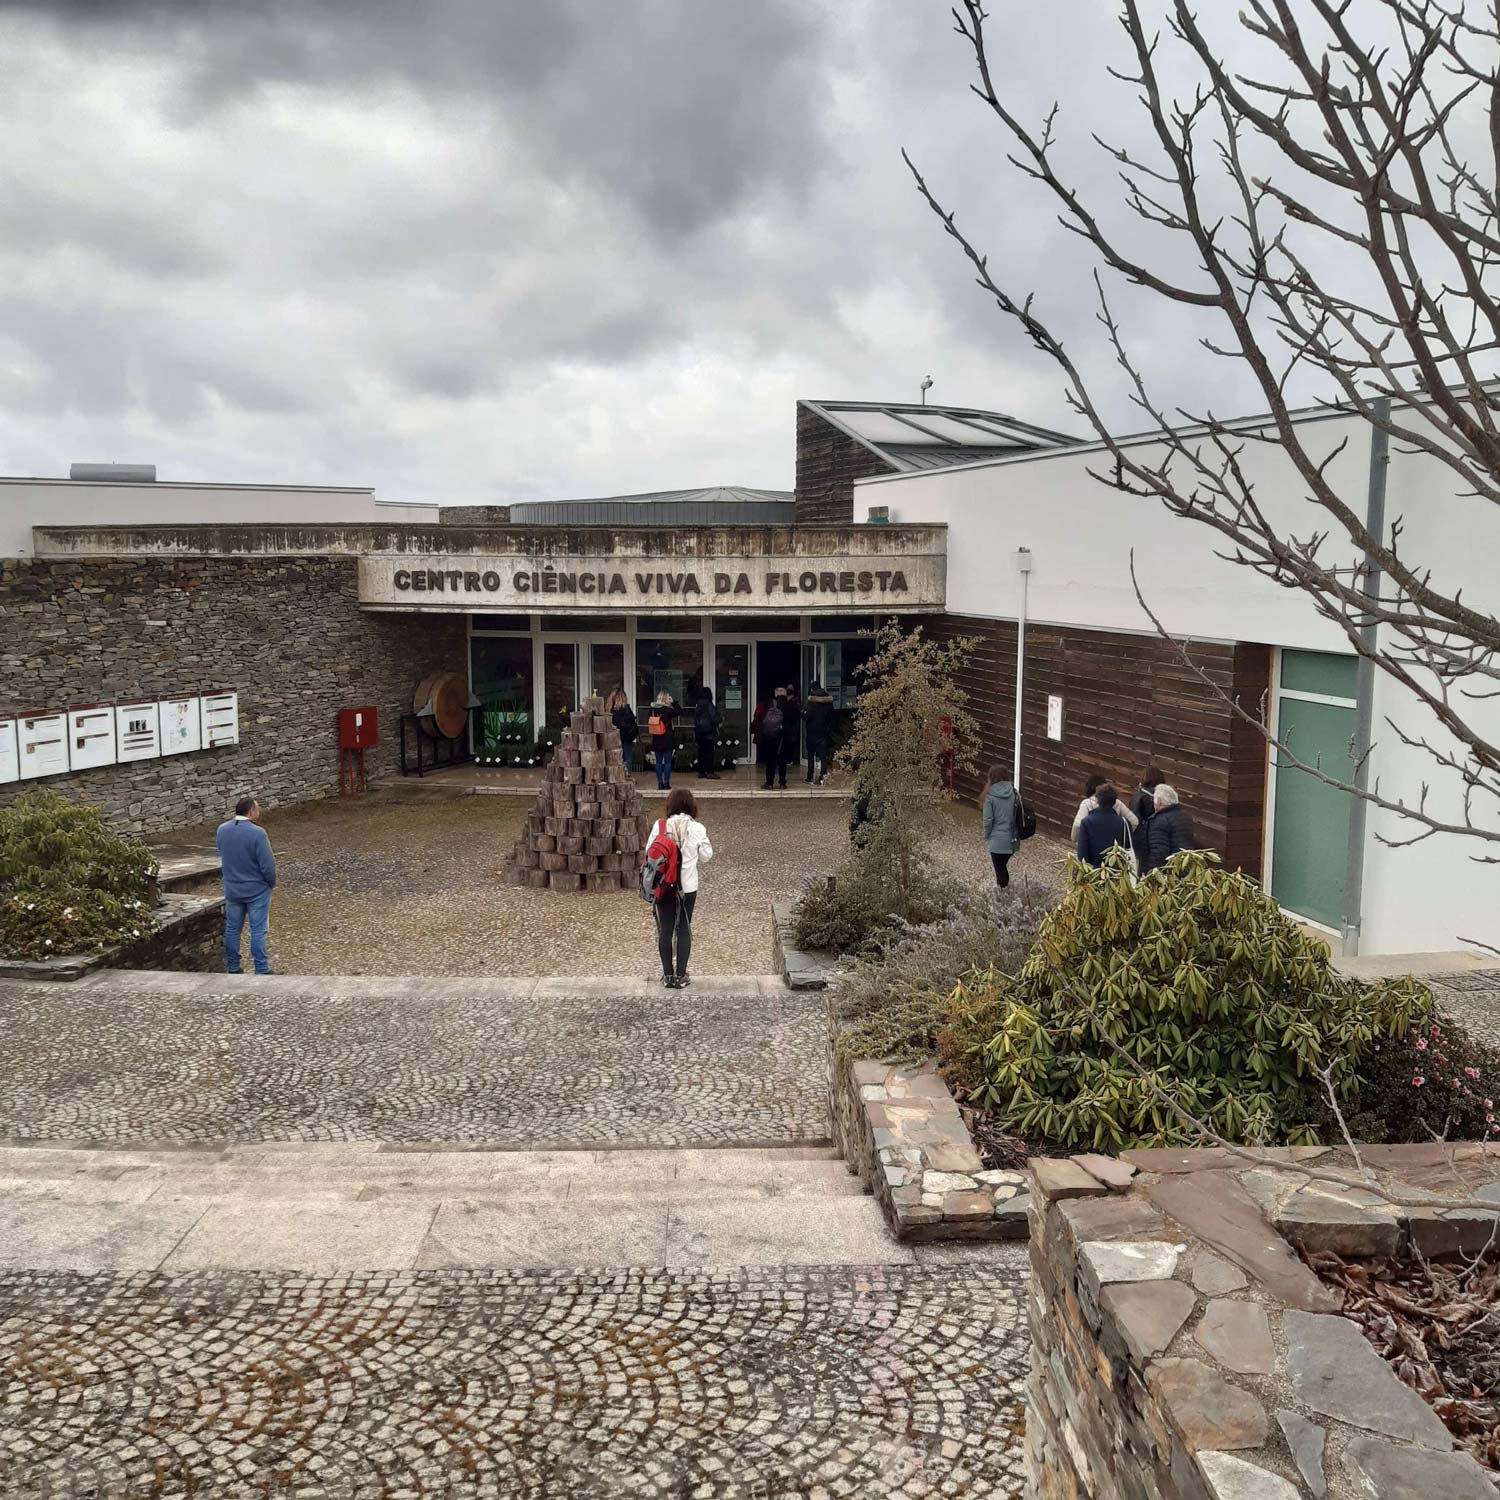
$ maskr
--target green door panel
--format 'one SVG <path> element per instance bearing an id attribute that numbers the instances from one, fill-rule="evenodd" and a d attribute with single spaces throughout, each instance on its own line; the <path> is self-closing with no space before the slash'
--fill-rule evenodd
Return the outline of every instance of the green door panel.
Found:
<path id="1" fill-rule="evenodd" d="M 1271 893 L 1284 908 L 1336 928 L 1342 920 L 1350 802 L 1350 794 L 1327 785 L 1289 762 L 1273 748 L 1276 771 Z M 1296 759 L 1343 781 L 1352 781 L 1354 767 L 1348 754 L 1356 717 L 1352 708 L 1283 697 L 1280 702 L 1279 739 Z"/>

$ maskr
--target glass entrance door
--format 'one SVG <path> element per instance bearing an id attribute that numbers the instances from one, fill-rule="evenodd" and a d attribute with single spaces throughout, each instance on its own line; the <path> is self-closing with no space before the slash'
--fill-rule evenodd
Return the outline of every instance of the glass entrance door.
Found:
<path id="1" fill-rule="evenodd" d="M 612 693 L 625 688 L 624 642 L 594 642 L 590 647 L 590 672 L 591 694 L 607 699 Z"/>
<path id="2" fill-rule="evenodd" d="M 751 758 L 753 751 L 750 741 L 751 694 L 749 680 L 750 666 L 750 647 L 747 642 L 715 645 L 715 694 L 721 717 L 720 733 L 726 756 L 737 761 Z"/>
<path id="3" fill-rule="evenodd" d="M 579 646 L 575 641 L 550 640 L 543 643 L 543 684 L 544 726 L 554 744 L 567 725 L 568 716 L 577 708 L 579 700 Z"/>

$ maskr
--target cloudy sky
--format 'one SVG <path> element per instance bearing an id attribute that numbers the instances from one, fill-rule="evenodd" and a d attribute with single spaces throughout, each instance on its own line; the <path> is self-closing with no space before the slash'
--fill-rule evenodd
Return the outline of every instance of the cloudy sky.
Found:
<path id="1" fill-rule="evenodd" d="M 796 397 L 915 399 L 922 375 L 934 376 L 933 398 L 1072 428 L 1056 372 L 990 308 L 913 187 L 898 153 L 906 145 L 1008 272 L 1072 337 L 1094 338 L 1085 263 L 1048 208 L 1004 163 L 1001 138 L 967 89 L 971 63 L 939 0 L 295 0 L 0 0 L 0 473 L 61 474 L 72 459 L 156 461 L 162 478 L 374 483 L 382 498 L 453 502 L 558 497 L 725 483 L 791 487 Z M 1102 71 L 1121 56 L 1112 0 L 997 4 L 995 61 L 1006 91 L 1031 118 L 1060 95 L 1069 147 L 1086 160 L 1087 131 L 1129 114 L 1129 92 Z M 1183 400 L 1223 378 L 1155 316 L 1132 329 L 1146 364 Z M 1088 181 L 1109 180 L 1095 152 Z"/>

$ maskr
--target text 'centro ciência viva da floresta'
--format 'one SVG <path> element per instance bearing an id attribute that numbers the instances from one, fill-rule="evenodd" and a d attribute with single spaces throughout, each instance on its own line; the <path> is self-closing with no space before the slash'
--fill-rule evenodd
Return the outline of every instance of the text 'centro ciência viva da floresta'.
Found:
<path id="1" fill-rule="evenodd" d="M 748 572 L 707 574 L 711 588 L 706 590 L 695 572 L 598 572 L 553 570 L 512 572 L 508 579 L 496 570 L 430 569 L 401 569 L 395 570 L 392 583 L 398 592 L 497 593 L 508 584 L 514 592 L 531 594 L 626 595 L 657 597 L 715 594 L 729 596 L 755 593 Z M 769 571 L 762 575 L 764 594 L 805 594 L 904 593 L 909 590 L 904 570 Z"/>

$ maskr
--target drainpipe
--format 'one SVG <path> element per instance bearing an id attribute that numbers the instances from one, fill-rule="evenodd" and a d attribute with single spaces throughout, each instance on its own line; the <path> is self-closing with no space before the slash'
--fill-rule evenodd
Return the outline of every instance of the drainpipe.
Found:
<path id="1" fill-rule="evenodd" d="M 1373 718 L 1375 666 L 1372 656 L 1360 655 L 1357 665 L 1356 721 L 1351 749 L 1356 765 L 1353 782 L 1356 789 L 1349 811 L 1341 953 L 1348 958 L 1359 955 L 1362 920 L 1362 891 L 1368 803 L 1362 795 L 1369 783 L 1369 756 Z M 1375 424 L 1372 433 L 1365 530 L 1378 542 L 1383 542 L 1387 474 L 1389 465 L 1389 436 L 1383 424 L 1389 421 L 1391 409 L 1389 397 L 1374 401 Z M 1377 598 L 1382 574 L 1368 557 L 1363 560 L 1361 591 L 1373 604 Z M 1363 650 L 1374 654 L 1378 624 L 1372 618 L 1359 629 Z"/>
<path id="2" fill-rule="evenodd" d="M 1015 688 L 1013 783 L 1019 796 L 1021 779 L 1024 667 L 1029 575 L 1032 560 L 1030 549 L 1023 547 L 1017 550 L 1017 564 L 1021 577 L 1021 591 L 1019 612 Z"/>

